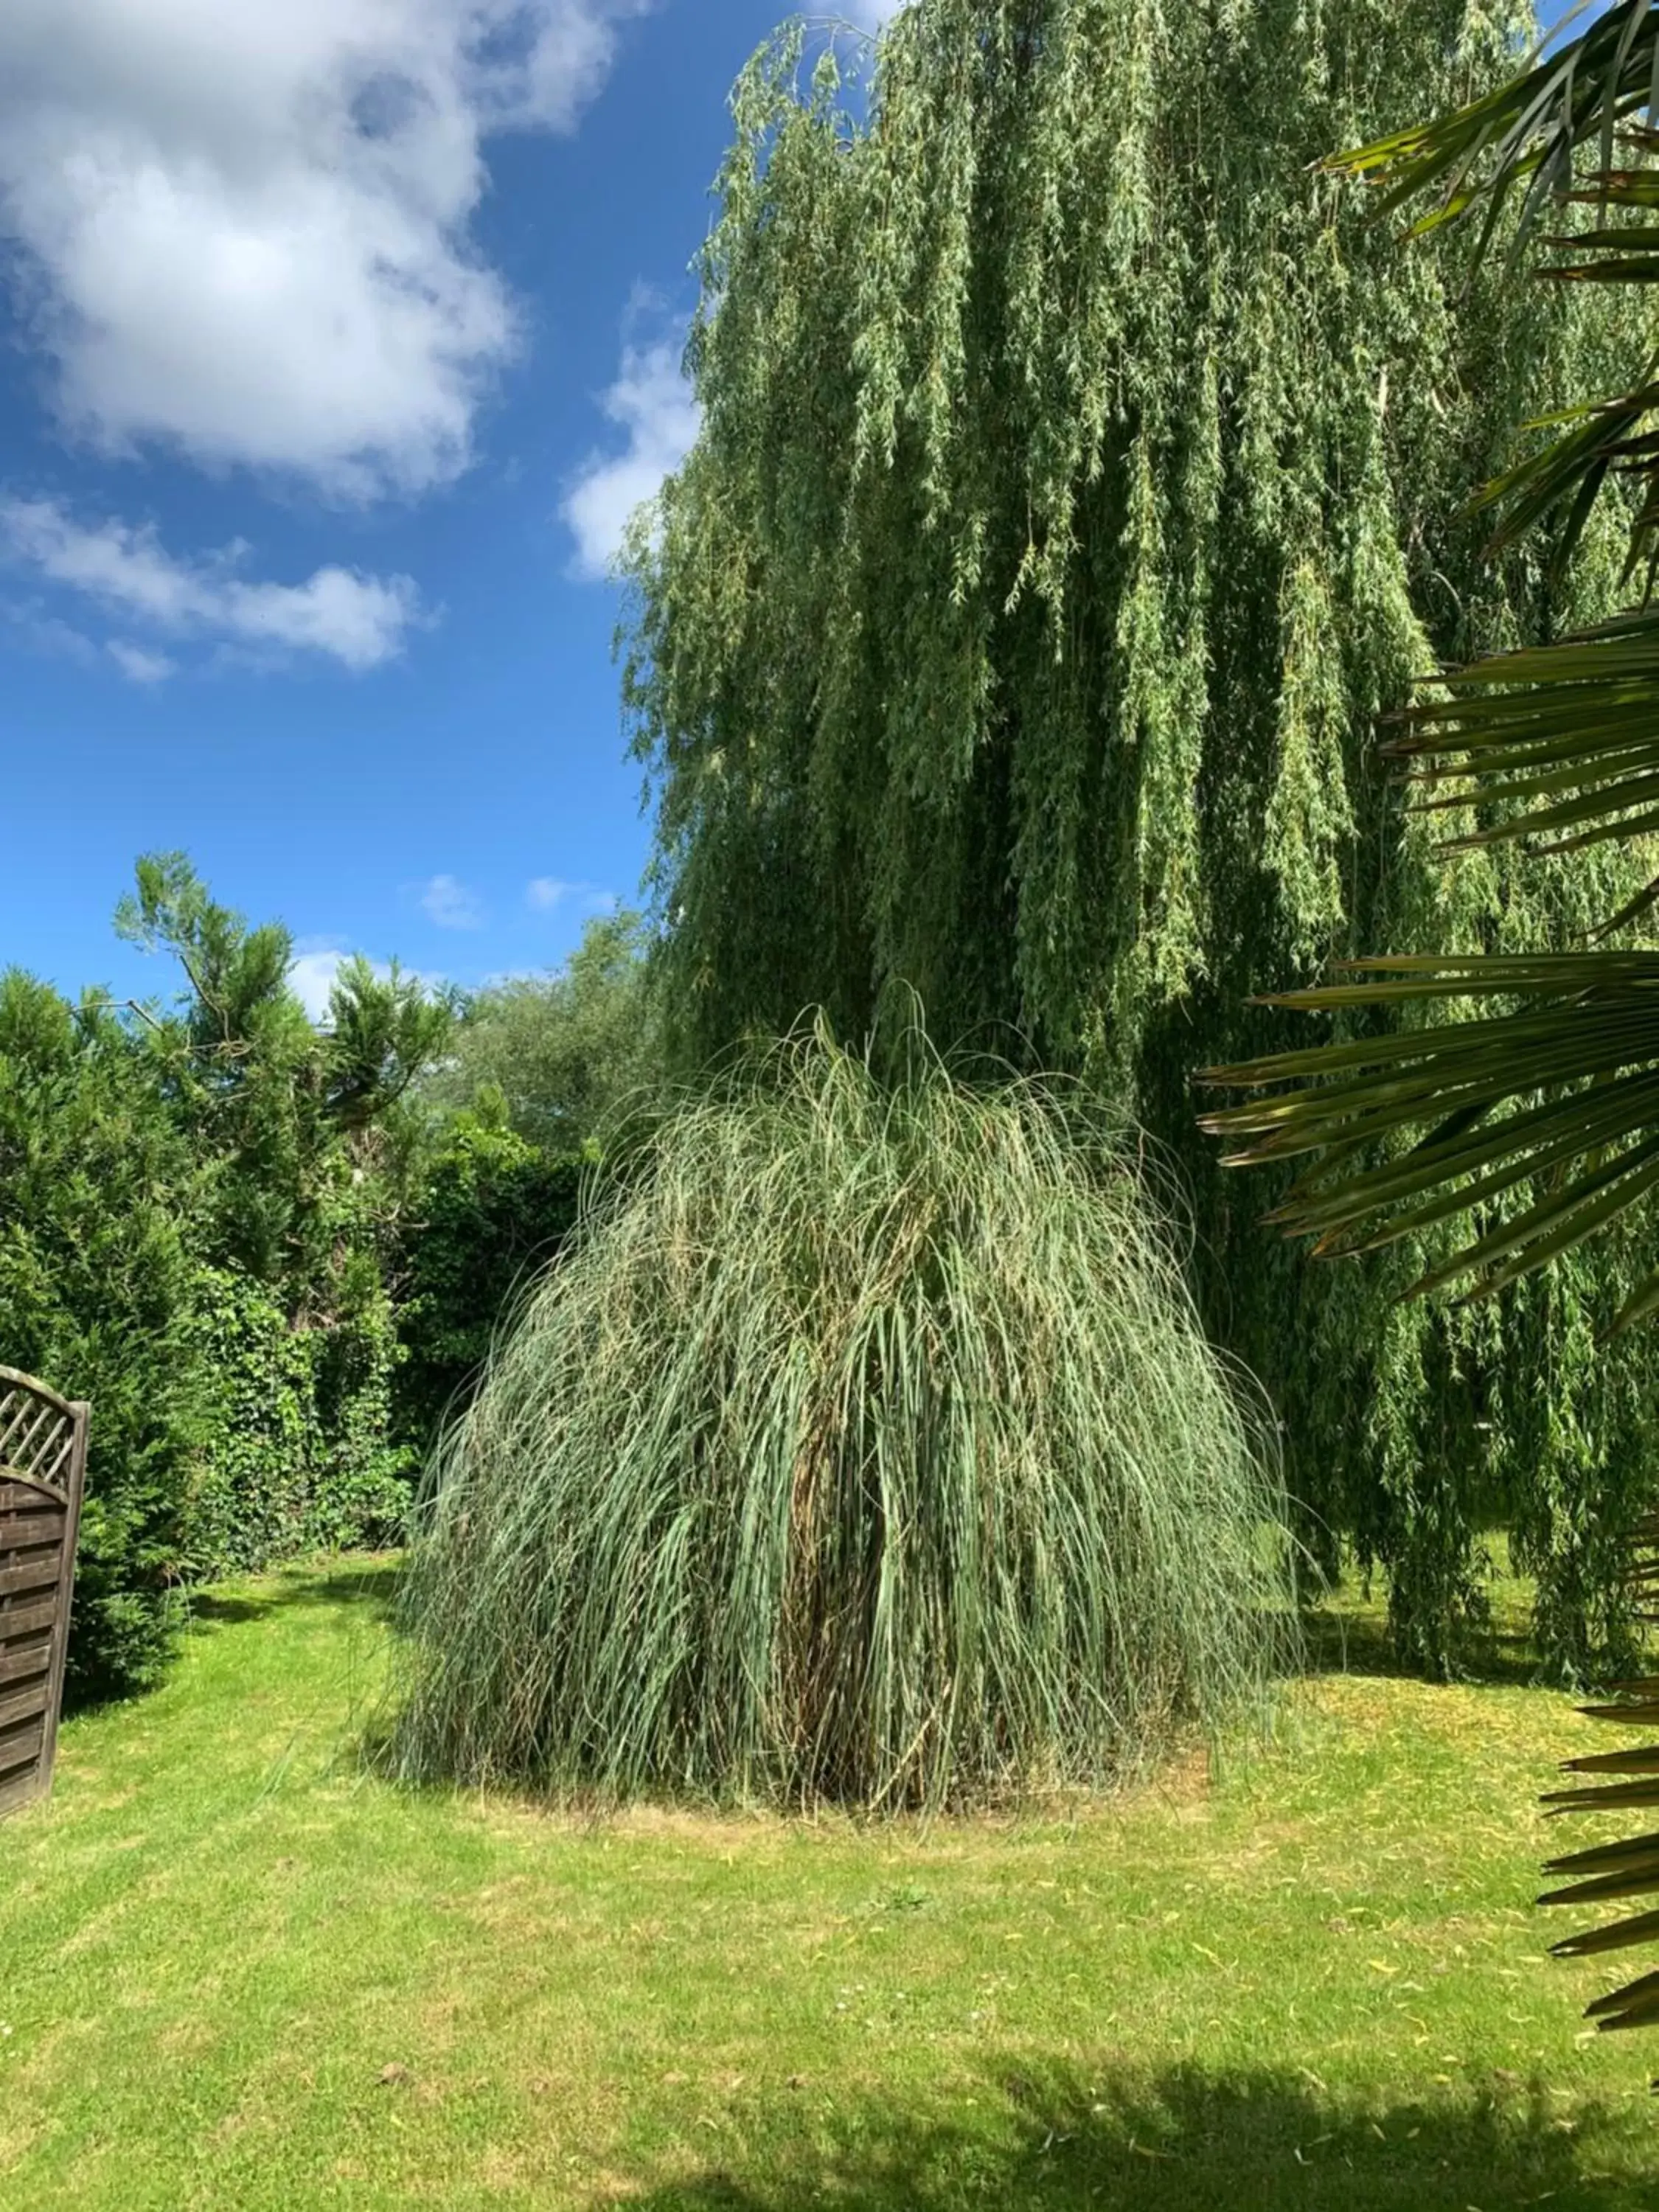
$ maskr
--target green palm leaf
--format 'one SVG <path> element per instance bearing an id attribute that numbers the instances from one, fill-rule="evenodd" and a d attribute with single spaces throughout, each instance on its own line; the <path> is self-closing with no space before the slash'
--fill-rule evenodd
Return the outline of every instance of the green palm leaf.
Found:
<path id="1" fill-rule="evenodd" d="M 1524 246 L 1551 189 L 1570 191 L 1573 156 L 1587 140 L 1597 143 L 1601 171 L 1611 172 L 1619 128 L 1659 100 L 1659 12 L 1645 0 L 1620 0 L 1579 36 L 1492 92 L 1462 108 L 1331 159 L 1334 169 L 1382 181 L 1387 211 L 1436 191 L 1439 204 L 1414 225 L 1419 234 L 1483 206 L 1482 250 L 1489 244 L 1502 210 L 1513 192 L 1524 186 L 1525 198 L 1515 247 Z"/>
<path id="2" fill-rule="evenodd" d="M 1330 985 L 1267 1001 L 1317 1013 L 1390 1015 L 1413 1001 L 1468 1001 L 1468 1017 L 1402 1029 L 1389 1022 L 1358 1039 L 1204 1073 L 1212 1085 L 1260 1094 L 1205 1117 L 1236 1166 L 1306 1161 L 1271 1218 L 1328 1255 L 1353 1254 L 1477 1216 L 1469 1238 L 1420 1277 L 1419 1291 L 1461 1281 L 1470 1297 L 1486 1297 L 1615 1223 L 1659 1186 L 1659 953 L 1591 949 L 1529 958 L 1417 956 L 1348 963 Z M 1423 811 L 1458 817 L 1449 851 L 1515 842 L 1556 857 L 1659 835 L 1659 605 L 1645 603 L 1583 634 L 1448 672 L 1395 722 L 1388 746 Z M 1334 159 L 1333 167 L 1381 183 L 1385 211 L 1434 195 L 1417 231 L 1481 211 L 1477 254 L 1489 247 L 1508 209 L 1514 216 L 1511 257 L 1534 236 L 1544 203 L 1595 205 L 1595 222 L 1555 238 L 1554 280 L 1654 282 L 1659 272 L 1659 173 L 1639 163 L 1659 150 L 1659 137 L 1639 120 L 1659 90 L 1659 4 L 1624 0 L 1571 42 L 1466 108 Z M 1540 423 L 1557 435 L 1478 496 L 1498 517 L 1495 547 L 1508 544 L 1549 515 L 1560 518 L 1555 556 L 1565 559 L 1610 475 L 1632 472 L 1647 483 L 1631 534 L 1630 574 L 1659 546 L 1659 374 L 1648 363 L 1628 390 Z M 1601 935 L 1627 927 L 1659 903 L 1659 874 L 1606 921 Z M 1658 1278 L 1629 1300 L 1616 1327 L 1659 1310 Z M 1600 167 L 1581 175 L 1575 164 L 1591 145 Z M 1619 145 L 1632 149 L 1638 166 L 1613 167 Z"/>
<path id="3" fill-rule="evenodd" d="M 1518 1194 L 1526 1202 L 1420 1279 L 1420 1291 L 1470 1277 L 1472 1296 L 1485 1297 L 1613 1221 L 1659 1183 L 1659 953 L 1595 951 L 1531 957 L 1428 957 L 1348 963 L 1365 979 L 1281 996 L 1271 1002 L 1322 1012 L 1395 1005 L 1403 999 L 1504 998 L 1505 1012 L 1383 1034 L 1205 1072 L 1212 1085 L 1269 1092 L 1206 1115 L 1203 1126 L 1229 1143 L 1228 1165 L 1255 1165 L 1316 1154 L 1270 1217 L 1290 1233 L 1312 1235 L 1325 1255 L 1374 1249 Z M 1381 1155 L 1355 1168 L 1368 1149 Z"/>
<path id="4" fill-rule="evenodd" d="M 1384 215 L 1431 195 L 1434 203 L 1412 226 L 1415 235 L 1480 213 L 1476 258 L 1486 255 L 1509 213 L 1509 267 L 1516 268 L 1548 204 L 1594 203 L 1601 218 L 1590 230 L 1542 240 L 1572 257 L 1543 270 L 1553 281 L 1647 283 L 1659 274 L 1659 227 L 1639 219 L 1659 204 L 1652 171 L 1613 166 L 1620 144 L 1640 158 L 1655 151 L 1655 134 L 1638 119 L 1659 100 L 1659 9 L 1646 0 L 1621 0 L 1573 41 L 1538 58 L 1515 79 L 1463 108 L 1330 159 L 1328 168 L 1380 185 Z M 1565 562 L 1613 465 L 1650 473 L 1654 457 L 1639 445 L 1659 398 L 1650 365 L 1629 392 L 1587 404 L 1539 428 L 1565 426 L 1564 434 L 1484 489 L 1476 503 L 1499 511 L 1494 549 L 1511 544 L 1547 514 L 1564 514 L 1554 558 Z M 1659 525 L 1659 498 L 1649 499 L 1632 544 L 1633 562 Z M 1587 145 L 1595 149 L 1594 166 L 1581 173 L 1577 157 Z"/>
<path id="5" fill-rule="evenodd" d="M 1571 1878 L 1539 1898 L 1543 1905 L 1599 1905 L 1659 1896 L 1659 1833 L 1649 1832 L 1553 1859 L 1545 1869 L 1547 1875 Z M 1595 1813 L 1659 1805 L 1659 1744 L 1566 1761 L 1565 1772 L 1599 1778 L 1553 1792 L 1543 1800 L 1551 1814 Z M 1604 2033 L 1659 2025 L 1659 1972 L 1650 1972 L 1593 2001 L 1587 2014 Z M 1566 1938 L 1552 1947 L 1556 1956 L 1595 1956 L 1659 1936 L 1659 1911 L 1650 1909 Z M 1617 1686 L 1613 1699 L 1581 1709 L 1594 1721 L 1625 1727 L 1651 1727 L 1659 1718 L 1659 1679 L 1649 1678 Z M 1659 1518 L 1638 1525 L 1630 1538 L 1628 1574 L 1636 1595 L 1650 1601 L 1659 1582 Z"/>

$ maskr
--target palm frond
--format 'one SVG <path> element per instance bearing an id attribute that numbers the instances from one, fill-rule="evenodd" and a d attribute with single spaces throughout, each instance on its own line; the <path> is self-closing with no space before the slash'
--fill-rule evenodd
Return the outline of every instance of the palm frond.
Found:
<path id="1" fill-rule="evenodd" d="M 1269 1218 L 1291 1234 L 1312 1236 L 1325 1256 L 1367 1251 L 1478 1212 L 1482 1231 L 1419 1280 L 1419 1291 L 1468 1278 L 1468 1297 L 1484 1297 L 1610 1224 L 1659 1186 L 1659 952 L 1593 951 L 1555 955 L 1409 957 L 1347 963 L 1340 972 L 1363 979 L 1279 996 L 1265 1002 L 1326 1013 L 1392 1006 L 1406 1000 L 1504 1000 L 1504 1012 L 1363 1037 L 1203 1072 L 1200 1081 L 1268 1094 L 1208 1113 L 1202 1126 L 1230 1144 L 1226 1164 L 1253 1166 L 1316 1154 Z M 1650 1285 L 1644 1284 L 1617 1326 L 1646 1310 Z"/>
<path id="2" fill-rule="evenodd" d="M 1564 196 L 1572 189 L 1574 160 L 1581 146 L 1595 143 L 1599 171 L 1611 173 L 1620 127 L 1659 101 L 1659 6 L 1648 0 L 1620 0 L 1574 40 L 1535 59 L 1533 66 L 1463 107 L 1329 159 L 1331 169 L 1376 180 L 1385 187 L 1385 212 L 1434 191 L 1437 204 L 1413 226 L 1420 233 L 1482 210 L 1481 251 L 1490 244 L 1503 210 L 1517 190 L 1525 196 L 1510 252 L 1524 247 L 1551 191 Z"/>
<path id="3" fill-rule="evenodd" d="M 1651 0 L 1621 0 L 1572 40 L 1541 55 L 1513 79 L 1463 108 L 1328 159 L 1327 167 L 1380 185 L 1384 215 L 1432 194 L 1434 204 L 1413 223 L 1414 236 L 1479 214 L 1475 260 L 1485 258 L 1510 210 L 1506 265 L 1513 271 L 1534 241 L 1546 208 L 1594 203 L 1600 218 L 1590 229 L 1541 240 L 1569 257 L 1541 271 L 1559 283 L 1648 283 L 1659 276 L 1659 225 L 1640 219 L 1659 206 L 1659 181 L 1641 161 L 1659 149 L 1650 118 L 1659 105 L 1659 6 Z M 1475 502 L 1498 513 L 1493 550 L 1512 544 L 1546 514 L 1562 518 L 1554 557 L 1559 568 L 1569 559 L 1611 470 L 1637 470 L 1649 479 L 1630 553 L 1632 572 L 1659 528 L 1659 477 L 1645 426 L 1659 401 L 1650 364 L 1632 388 L 1534 426 L 1563 434 L 1484 489 Z M 1636 166 L 1614 167 L 1621 149 Z M 1582 149 L 1594 153 L 1581 167 Z"/>
<path id="4" fill-rule="evenodd" d="M 1537 853 L 1559 855 L 1611 840 L 1628 842 L 1659 831 L 1659 605 L 1649 604 L 1554 646 L 1527 648 L 1489 659 L 1441 678 L 1439 696 L 1425 698 L 1401 714 L 1384 751 L 1403 765 L 1421 811 L 1435 813 L 1479 806 L 1498 811 L 1445 842 L 1448 852 L 1525 840 Z M 1645 890 L 1606 924 L 1623 927 L 1658 896 Z"/>
<path id="5" fill-rule="evenodd" d="M 1659 1832 L 1649 1832 L 1552 1859 L 1545 1874 L 1570 1879 L 1539 1897 L 1540 1905 L 1596 1905 L 1659 1897 Z M 1601 1813 L 1659 1805 L 1659 1744 L 1565 1761 L 1565 1772 L 1599 1778 L 1553 1792 L 1543 1800 L 1552 1816 L 1580 1812 Z M 1604 2033 L 1659 2024 L 1659 1972 L 1650 1972 L 1593 2001 L 1586 2014 Z M 1552 1947 L 1557 1957 L 1590 1957 L 1659 1939 L 1659 1911 L 1650 1909 L 1564 1939 Z M 1651 1727 L 1659 1721 L 1659 1676 L 1617 1685 L 1610 1700 L 1580 1709 L 1594 1721 L 1624 1727 Z M 1630 1536 L 1628 1573 L 1634 1595 L 1648 1607 L 1638 1617 L 1655 1621 L 1651 1601 L 1659 1583 L 1659 1516 L 1639 1522 Z"/>

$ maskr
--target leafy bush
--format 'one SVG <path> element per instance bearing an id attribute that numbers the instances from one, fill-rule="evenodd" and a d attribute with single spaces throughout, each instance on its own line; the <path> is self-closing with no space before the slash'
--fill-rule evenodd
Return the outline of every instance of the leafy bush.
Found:
<path id="1" fill-rule="evenodd" d="M 256 927 L 214 900 L 182 854 L 141 859 L 135 892 L 118 909 L 118 929 L 134 942 L 175 958 L 189 985 L 169 1011 L 144 1013 L 167 1105 L 199 1170 L 189 1240 L 197 1264 L 191 1334 L 209 1378 L 189 1561 L 196 1576 L 253 1569 L 315 1547 L 396 1536 L 407 1510 L 410 1455 L 390 1441 L 392 1376 L 398 1353 L 386 1279 L 418 1127 L 401 1103 L 419 1072 L 446 1048 L 450 1011 L 395 968 L 382 977 L 359 959 L 341 968 L 325 1024 L 313 1024 L 289 983 L 293 943 L 280 923 Z"/>
<path id="2" fill-rule="evenodd" d="M 447 1412 L 455 1408 L 478 1378 L 514 1293 L 531 1271 L 552 1260 L 574 1221 L 583 1168 L 580 1158 L 545 1154 L 508 1126 L 503 1101 L 486 1091 L 475 1111 L 458 1114 L 428 1168 L 416 1205 L 417 1224 L 409 1237 L 398 1322 L 405 1356 L 395 1379 L 396 1433 L 423 1451 L 430 1445 Z"/>
<path id="3" fill-rule="evenodd" d="M 173 1008 L 117 1009 L 105 998 L 73 1008 L 48 987 L 15 970 L 0 979 L 0 1358 L 94 1405 L 69 1672 L 76 1695 L 127 1693 L 159 1680 L 174 1644 L 187 1580 L 326 1547 L 400 1534 L 415 1455 L 390 1442 L 392 1374 L 399 1354 L 385 1275 L 419 1125 L 400 1104 L 415 1076 L 445 1047 L 451 1014 L 410 979 L 349 963 L 337 983 L 326 1026 L 314 1027 L 288 983 L 293 945 L 280 925 L 255 928 L 211 899 L 182 854 L 141 860 L 136 892 L 117 915 L 123 933 L 177 957 L 189 987 Z"/>
<path id="4" fill-rule="evenodd" d="M 191 1535 L 191 1567 L 197 1579 L 252 1571 L 321 1548 L 398 1540 L 406 1516 L 412 1455 L 388 1445 L 391 1378 L 398 1352 L 389 1304 L 377 1285 L 364 1310 L 321 1327 L 295 1328 L 260 1285 L 228 1270 L 204 1269 L 197 1279 L 192 1336 L 204 1360 L 206 1413 Z"/>
<path id="5" fill-rule="evenodd" d="M 203 1362 L 190 1326 L 193 1272 L 184 1226 L 192 1188 L 192 1163 L 161 1096 L 149 1051 L 103 1010 L 76 1010 L 46 986 L 13 969 L 0 978 L 0 1361 L 34 1373 L 67 1395 L 91 1400 L 94 1409 L 68 1668 L 69 1692 L 77 1698 L 123 1694 L 150 1686 L 164 1671 L 179 1628 L 193 1457 L 205 1420 Z"/>
<path id="6" fill-rule="evenodd" d="M 1070 1105 L 1031 1085 L 969 1091 L 920 1054 L 894 1088 L 823 1037 L 798 1042 L 728 1095 L 687 1105 L 641 1145 L 536 1293 L 470 1410 L 441 1445 L 405 1589 L 408 1681 L 392 1756 L 403 1772 L 636 1790 L 655 1785 L 896 1806 L 1032 1784 L 1097 1778 L 1158 1752 L 1187 1717 L 1213 1723 L 1264 1684 L 1284 1611 L 1274 1543 L 1280 1498 L 1245 1401 L 1202 1337 L 1176 1264 L 1118 1151 Z"/>
<path id="7" fill-rule="evenodd" d="M 661 1040 L 648 958 L 649 934 L 639 915 L 626 911 L 592 917 L 564 969 L 543 975 L 513 977 L 472 994 L 441 1062 L 422 1079 L 424 1096 L 450 1109 L 471 1110 L 488 1091 L 512 1128 L 549 1155 L 574 1154 L 617 1115 L 660 1085 Z"/>

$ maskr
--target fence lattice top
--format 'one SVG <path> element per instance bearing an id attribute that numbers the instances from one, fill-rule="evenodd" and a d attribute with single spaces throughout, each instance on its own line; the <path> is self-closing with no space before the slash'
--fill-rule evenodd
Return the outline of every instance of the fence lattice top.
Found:
<path id="1" fill-rule="evenodd" d="M 0 1368 L 0 1476 L 19 1476 L 66 1494 L 76 1437 L 75 1410 L 66 1402 L 10 1369 Z"/>

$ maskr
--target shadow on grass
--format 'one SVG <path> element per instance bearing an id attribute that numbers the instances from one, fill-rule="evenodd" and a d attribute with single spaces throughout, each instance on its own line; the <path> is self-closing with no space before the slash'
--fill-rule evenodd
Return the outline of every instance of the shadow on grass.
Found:
<path id="1" fill-rule="evenodd" d="M 1386 1598 L 1351 1569 L 1336 1583 L 1311 1594 L 1299 1613 L 1304 1672 L 1345 1673 L 1395 1679 L 1425 1679 L 1423 1667 L 1401 1661 L 1390 1632 Z M 1531 1634 L 1529 1593 L 1510 1576 L 1492 1583 L 1490 1619 L 1483 1625 L 1467 1624 L 1454 1654 L 1454 1677 L 1468 1682 L 1530 1686 L 1540 1681 L 1539 1655 Z"/>
<path id="2" fill-rule="evenodd" d="M 1334 1606 L 1309 1607 L 1302 1617 L 1304 1671 L 1312 1674 L 1343 1673 L 1402 1680 L 1425 1680 L 1423 1668 L 1405 1663 L 1396 1653 L 1383 1615 Z M 1456 1678 L 1475 1683 L 1528 1686 L 1538 1682 L 1538 1660 L 1527 1636 L 1498 1626 L 1482 1634 L 1473 1634 L 1457 1655 Z"/>
<path id="3" fill-rule="evenodd" d="M 264 1620 L 297 1607 L 364 1607 L 378 1620 L 387 1619 L 395 1600 L 402 1563 L 398 1554 L 345 1559 L 321 1572 L 314 1563 L 263 1577 L 258 1589 L 240 1589 L 234 1585 L 192 1593 L 190 1609 L 192 1625 L 229 1626 Z"/>
<path id="4" fill-rule="evenodd" d="M 1499 2212 L 1547 2200 L 1553 2212 L 1633 2212 L 1653 2203 L 1648 2175 L 1638 2173 L 1632 2122 L 1618 2128 L 1602 2107 L 1578 2107 L 1565 2125 L 1560 2106 L 1541 2086 L 1504 2081 L 1455 2101 L 1407 2100 L 1373 2110 L 1334 2106 L 1300 2077 L 1260 2072 L 1224 2074 L 1185 2067 L 1127 2084 L 1073 2071 L 987 2081 L 978 2099 L 978 2124 L 920 2121 L 873 2102 L 815 2115 L 811 2083 L 799 2085 L 800 2131 L 811 2146 L 770 2158 L 763 2181 L 715 2167 L 629 2196 L 639 2212 L 786 2212 L 816 2203 L 852 2212 L 951 2212 L 967 2207 L 1133 2208 L 1133 2212 L 1188 2212 L 1212 2205 L 1233 2212 Z"/>

